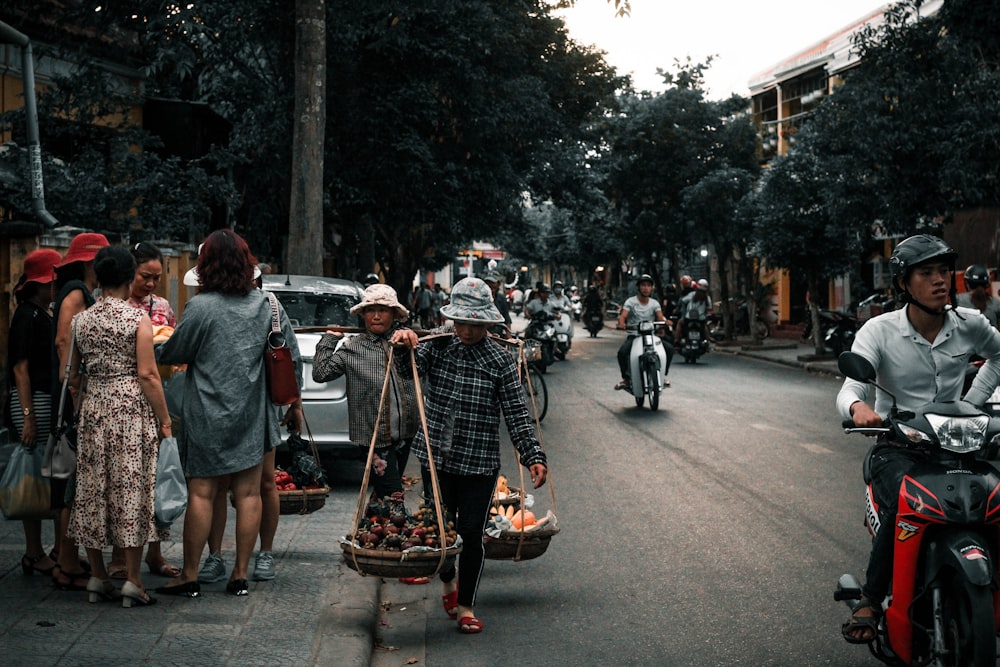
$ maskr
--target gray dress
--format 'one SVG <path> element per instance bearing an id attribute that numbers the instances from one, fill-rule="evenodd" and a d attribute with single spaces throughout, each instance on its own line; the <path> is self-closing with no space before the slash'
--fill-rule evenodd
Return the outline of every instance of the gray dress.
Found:
<path id="1" fill-rule="evenodd" d="M 160 363 L 187 364 L 181 412 L 186 476 L 191 477 L 213 477 L 242 471 L 261 462 L 265 448 L 272 442 L 275 414 L 267 394 L 263 358 L 265 339 L 271 325 L 270 306 L 265 294 L 257 289 L 244 296 L 230 296 L 212 292 L 198 294 L 187 303 L 175 333 L 158 349 L 157 358 Z M 279 306 L 282 329 L 299 370 L 301 364 L 293 330 L 285 313 Z"/>

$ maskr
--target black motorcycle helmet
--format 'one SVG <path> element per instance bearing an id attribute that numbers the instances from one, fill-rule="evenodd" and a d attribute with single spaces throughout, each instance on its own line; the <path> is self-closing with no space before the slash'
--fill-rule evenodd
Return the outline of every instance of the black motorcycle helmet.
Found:
<path id="1" fill-rule="evenodd" d="M 366 287 L 380 282 L 379 276 L 373 273 L 369 273 L 364 277 L 363 283 Z"/>
<path id="2" fill-rule="evenodd" d="M 906 285 L 914 268 L 933 261 L 947 263 L 953 272 L 958 254 L 941 239 L 932 235 L 920 234 L 905 239 L 896 246 L 890 258 L 890 270 L 892 285 L 897 292 L 902 303 L 912 303 L 929 314 L 942 314 L 943 311 L 932 310 L 914 299 L 907 291 Z M 954 272 L 950 290 L 953 303 L 956 290 Z"/>
<path id="3" fill-rule="evenodd" d="M 638 277 L 637 283 L 637 287 L 643 283 L 643 282 L 647 282 L 651 285 L 656 285 L 651 275 L 647 274 L 643 274 Z"/>
<path id="4" fill-rule="evenodd" d="M 970 291 L 975 288 L 980 287 L 986 287 L 990 281 L 989 273 L 985 266 L 978 264 L 972 264 L 964 271 L 964 277 L 966 289 Z"/>

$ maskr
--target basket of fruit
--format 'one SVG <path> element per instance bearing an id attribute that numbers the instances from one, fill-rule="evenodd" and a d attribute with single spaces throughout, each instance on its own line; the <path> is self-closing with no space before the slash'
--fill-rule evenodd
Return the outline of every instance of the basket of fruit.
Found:
<path id="1" fill-rule="evenodd" d="M 509 486 L 507 478 L 503 475 L 499 475 L 497 481 L 494 493 L 494 504 L 498 506 L 507 507 L 511 507 L 515 510 L 519 509 L 523 495 L 521 489 Z"/>
<path id="2" fill-rule="evenodd" d="M 485 558 L 493 560 L 511 560 L 516 561 L 533 559 L 543 555 L 548 548 L 552 537 L 559 532 L 554 513 L 550 512 L 539 521 L 529 509 L 515 509 L 511 506 L 498 506 L 491 509 L 491 517 L 484 538 Z"/>
<path id="3" fill-rule="evenodd" d="M 365 517 L 360 520 L 354 534 L 346 536 L 340 543 L 347 566 L 363 575 L 390 577 L 416 577 L 433 575 L 439 570 L 442 562 L 440 527 L 432 509 L 419 509 L 412 515 L 406 512 L 401 498 L 372 499 L 368 506 Z M 444 538 L 445 558 L 453 557 L 461 553 L 461 541 L 450 521 L 446 527 Z"/>
<path id="4" fill-rule="evenodd" d="M 279 505 L 279 513 L 283 515 L 296 514 L 309 514 L 323 507 L 330 490 L 330 486 L 314 484 L 308 485 L 302 489 L 294 488 L 278 489 Z"/>

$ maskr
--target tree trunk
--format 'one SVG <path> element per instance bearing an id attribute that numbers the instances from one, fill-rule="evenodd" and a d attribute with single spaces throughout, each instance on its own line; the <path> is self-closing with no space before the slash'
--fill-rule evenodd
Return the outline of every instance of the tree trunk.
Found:
<path id="1" fill-rule="evenodd" d="M 290 272 L 311 275 L 323 275 L 323 152 L 325 136 L 326 109 L 325 105 L 326 87 L 325 0 L 295 0 L 296 25 L 294 102 L 291 191 L 288 247 L 286 265 Z"/>

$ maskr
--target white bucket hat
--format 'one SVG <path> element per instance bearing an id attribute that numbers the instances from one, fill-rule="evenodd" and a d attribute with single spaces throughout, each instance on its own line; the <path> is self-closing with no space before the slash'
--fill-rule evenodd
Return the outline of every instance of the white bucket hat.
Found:
<path id="1" fill-rule="evenodd" d="M 398 301 L 397 292 L 390 286 L 385 284 L 377 283 L 369 286 L 365 289 L 362 300 L 350 309 L 350 315 L 359 315 L 366 307 L 373 306 L 384 306 L 393 309 L 395 314 L 395 319 L 406 321 L 409 317 L 409 311 Z"/>
<path id="2" fill-rule="evenodd" d="M 199 287 L 201 284 L 196 267 L 192 267 L 185 274 L 182 281 L 184 285 L 192 287 Z M 260 267 L 257 264 L 254 268 L 254 272 L 253 276 L 254 280 L 258 279 L 262 274 Z M 200 255 L 204 242 L 198 246 L 198 254 Z"/>
<path id="3" fill-rule="evenodd" d="M 492 291 L 484 281 L 478 278 L 464 278 L 455 285 L 451 292 L 450 303 L 440 309 L 442 315 L 456 322 L 475 324 L 495 324 L 504 322 L 504 318 L 494 304 L 494 299 Z"/>

